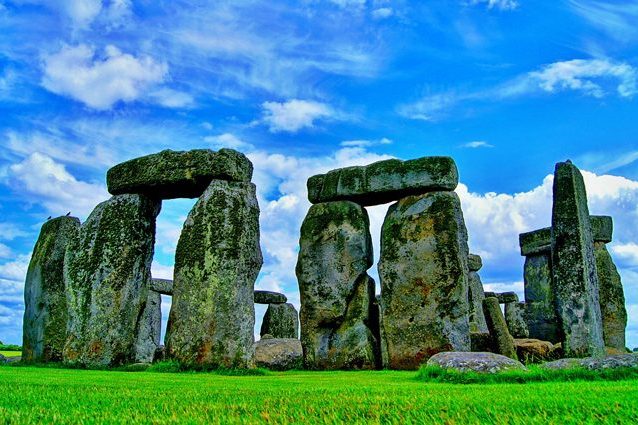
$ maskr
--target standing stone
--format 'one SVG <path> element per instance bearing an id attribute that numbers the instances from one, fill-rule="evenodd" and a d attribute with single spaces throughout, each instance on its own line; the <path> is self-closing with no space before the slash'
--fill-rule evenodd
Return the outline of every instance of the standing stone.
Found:
<path id="1" fill-rule="evenodd" d="M 374 281 L 366 274 L 373 261 L 372 245 L 367 212 L 361 206 L 349 201 L 340 201 L 312 205 L 302 225 L 300 241 L 300 250 L 296 270 L 301 295 L 301 336 L 305 367 L 311 369 L 372 369 L 376 367 L 378 355 L 370 317 L 374 294 Z"/>
<path id="2" fill-rule="evenodd" d="M 160 344 L 161 332 L 161 294 L 153 290 L 149 290 L 147 300 L 138 324 L 138 332 L 135 351 L 136 355 L 135 361 L 138 363 L 151 363 Z"/>
<path id="3" fill-rule="evenodd" d="M 80 229 L 79 236 L 68 245 L 65 258 L 64 273 L 69 311 L 68 336 L 64 351 L 64 358 L 66 362 L 106 366 L 114 366 L 135 361 L 138 321 L 146 304 L 151 280 L 150 268 L 153 255 L 155 235 L 155 220 L 162 204 L 143 195 L 117 195 L 97 206 Z"/>
<path id="4" fill-rule="evenodd" d="M 467 233 L 458 196 L 453 192 L 434 192 L 425 195 L 406 197 L 391 206 L 385 218 L 381 236 L 381 256 L 378 268 L 381 280 L 383 328 L 390 369 L 416 369 L 434 354 L 444 351 L 467 351 L 471 349 L 469 326 L 468 280 L 468 258 Z"/>
<path id="5" fill-rule="evenodd" d="M 514 340 L 509 332 L 505 319 L 501 311 L 499 302 L 496 297 L 488 297 L 483 300 L 483 307 L 484 313 L 492 340 L 492 344 L 498 353 L 516 360 L 518 360 Z"/>
<path id="6" fill-rule="evenodd" d="M 293 305 L 289 303 L 282 304 L 269 304 L 266 312 L 263 318 L 260 334 L 261 336 L 269 334 L 274 338 L 298 338 L 299 324 L 298 315 L 297 311 Z"/>
<path id="7" fill-rule="evenodd" d="M 482 260 L 480 256 L 472 254 L 470 254 L 468 260 L 469 271 L 468 278 L 470 313 L 469 319 L 471 331 L 474 332 L 484 333 L 488 332 L 487 326 L 483 312 L 482 305 L 482 300 L 485 298 L 483 285 L 478 272 L 482 267 Z"/>
<path id="8" fill-rule="evenodd" d="M 570 162 L 556 164 L 553 189 L 554 201 L 552 215 L 552 252 L 553 276 L 552 285 L 557 313 L 563 336 L 563 348 L 567 357 L 584 357 L 604 354 L 603 330 L 599 300 L 599 284 L 596 267 L 586 191 L 581 172 Z"/>
<path id="9" fill-rule="evenodd" d="M 505 318 L 509 332 L 514 338 L 529 338 L 529 331 L 524 319 L 525 303 L 520 303 L 516 293 L 510 293 L 513 295 L 508 298 L 504 304 Z"/>
<path id="10" fill-rule="evenodd" d="M 63 274 L 65 250 L 71 239 L 76 238 L 80 224 L 80 220 L 74 217 L 60 217 L 48 221 L 43 225 L 32 255 L 27 273 L 24 292 L 25 308 L 23 327 L 23 339 L 22 362 L 40 362 L 61 361 L 63 348 L 66 340 L 67 315 L 67 306 Z"/>
<path id="11" fill-rule="evenodd" d="M 253 298 L 254 284 L 263 262 L 259 242 L 259 209 L 253 184 L 213 180 L 191 210 L 185 223 L 176 249 L 172 304 L 166 338 L 168 356 L 186 364 L 245 368 L 254 366 L 254 305 Z"/>
<path id="12" fill-rule="evenodd" d="M 625 333 L 627 322 L 627 312 L 625 306 L 625 298 L 621 278 L 611 256 L 606 247 L 606 243 L 612 241 L 613 225 L 611 217 L 599 216 L 591 216 L 594 241 L 594 247 L 599 285 L 599 298 L 602 318 L 604 342 L 605 346 L 624 351 L 626 346 Z"/>
<path id="13" fill-rule="evenodd" d="M 551 254 L 551 228 L 546 228 L 522 234 L 519 238 L 522 255 L 526 257 L 524 268 L 525 311 L 524 316 L 529 333 L 529 338 L 536 339 L 558 343 L 561 339 L 561 332 L 555 309 L 555 301 L 551 283 L 552 279 Z"/>

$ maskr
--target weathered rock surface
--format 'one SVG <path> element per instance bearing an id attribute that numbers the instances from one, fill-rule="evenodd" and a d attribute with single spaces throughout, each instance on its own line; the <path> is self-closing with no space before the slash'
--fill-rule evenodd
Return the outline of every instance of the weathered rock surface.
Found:
<path id="1" fill-rule="evenodd" d="M 438 366 L 445 369 L 450 369 L 463 372 L 495 373 L 512 370 L 527 370 L 525 366 L 516 360 L 498 354 L 486 352 L 441 352 L 430 358 L 427 363 L 428 366 Z"/>
<path id="2" fill-rule="evenodd" d="M 512 336 L 510 334 L 498 301 L 497 297 L 488 297 L 483 300 L 483 309 L 487 323 L 488 328 L 493 342 L 493 346 L 497 351 L 498 353 L 511 358 L 517 360 L 517 355 Z"/>
<path id="3" fill-rule="evenodd" d="M 471 346 L 471 352 L 492 352 L 496 351 L 493 345 L 493 341 L 489 332 L 470 332 Z"/>
<path id="4" fill-rule="evenodd" d="M 80 220 L 74 217 L 60 217 L 48 221 L 43 225 L 32 255 L 27 273 L 24 291 L 25 307 L 23 326 L 23 347 L 22 356 L 25 362 L 42 362 L 61 361 L 64 345 L 66 341 L 67 314 L 67 304 L 63 273 L 65 251 L 70 241 L 76 237 L 80 226 Z"/>
<path id="5" fill-rule="evenodd" d="M 260 334 L 261 335 L 271 334 L 273 338 L 298 338 L 299 332 L 299 325 L 298 312 L 292 304 L 288 303 L 282 304 L 269 304 L 266 312 L 263 318 Z"/>
<path id="6" fill-rule="evenodd" d="M 68 335 L 63 354 L 64 361 L 92 365 L 112 366 L 135 362 L 138 321 L 147 300 L 151 279 L 150 267 L 153 255 L 155 232 L 155 219 L 161 207 L 160 203 L 142 195 L 116 195 L 96 207 L 80 229 L 78 237 L 73 239 L 66 248 L 64 271 L 69 316 Z"/>
<path id="7" fill-rule="evenodd" d="M 303 359 L 302 344 L 298 339 L 288 338 L 270 338 L 260 340 L 255 343 L 255 363 L 257 367 L 266 368 L 271 370 L 282 371 L 302 368 L 303 364 Z"/>
<path id="8" fill-rule="evenodd" d="M 596 242 L 608 243 L 612 241 L 613 231 L 613 220 L 611 216 L 597 216 L 591 215 L 590 219 L 592 234 L 592 239 Z"/>
<path id="9" fill-rule="evenodd" d="M 551 228 L 547 227 L 542 229 L 520 234 L 519 237 L 519 243 L 521 250 L 521 256 L 530 256 L 551 250 Z"/>
<path id="10" fill-rule="evenodd" d="M 598 278 L 599 280 L 599 299 L 602 318 L 603 334 L 604 342 L 605 346 L 615 348 L 619 350 L 625 350 L 626 345 L 625 334 L 627 322 L 627 312 L 625 306 L 625 297 L 620 275 L 606 247 L 604 242 L 595 242 L 595 254 Z"/>
<path id="11" fill-rule="evenodd" d="M 371 306 L 374 296 L 374 282 L 366 273 L 372 264 L 372 245 L 369 229 L 369 219 L 366 210 L 352 202 L 341 201 L 312 205 L 301 227 L 300 250 L 296 270 L 300 290 L 301 304 L 301 341 L 303 346 L 305 367 L 311 369 L 373 369 L 377 367 L 378 355 L 370 317 Z"/>
<path id="12" fill-rule="evenodd" d="M 504 292 L 502 293 L 498 293 L 496 294 L 499 301 L 499 303 L 504 304 L 512 303 L 520 301 L 519 300 L 518 295 L 514 292 Z"/>
<path id="13" fill-rule="evenodd" d="M 515 338 L 514 341 L 519 361 L 520 360 L 526 364 L 532 363 L 536 363 L 553 359 L 555 351 L 554 348 L 554 344 L 548 341 L 544 341 L 536 339 L 525 338 L 521 339 Z"/>
<path id="14" fill-rule="evenodd" d="M 153 278 L 152 280 L 150 289 L 161 294 L 172 296 L 173 294 L 173 280 L 165 279 Z"/>
<path id="15" fill-rule="evenodd" d="M 526 323 L 524 319 L 525 305 L 526 304 L 518 302 L 518 296 L 514 294 L 515 296 L 512 301 L 505 303 L 504 315 L 510 334 L 515 338 L 527 338 L 529 335 L 529 331 Z"/>
<path id="16" fill-rule="evenodd" d="M 0 364 L 7 363 L 7 359 L 4 355 L 0 354 Z"/>
<path id="17" fill-rule="evenodd" d="M 537 253 L 528 255 L 525 260 L 524 271 L 525 309 L 524 317 L 529 333 L 530 338 L 550 341 L 554 343 L 561 341 L 561 333 L 554 305 L 554 297 L 551 285 L 552 276 L 551 261 L 551 246 L 547 246 L 544 250 L 537 251 Z"/>
<path id="18" fill-rule="evenodd" d="M 474 255 L 469 255 L 470 265 L 468 279 L 468 284 L 470 311 L 469 319 L 471 331 L 476 332 L 484 333 L 488 332 L 487 324 L 485 318 L 482 307 L 482 302 L 485 297 L 482 281 L 478 273 L 477 273 L 480 268 L 481 261 L 479 256 Z"/>
<path id="19" fill-rule="evenodd" d="M 393 369 L 416 369 L 431 356 L 442 351 L 470 351 L 468 287 L 468 258 L 467 233 L 458 196 L 452 192 L 434 192 L 424 195 L 404 198 L 389 208 L 383 225 L 381 239 L 381 256 L 378 268 L 382 290 L 382 324 L 388 356 L 389 367 Z"/>
<path id="20" fill-rule="evenodd" d="M 166 340 L 168 356 L 184 363 L 243 368 L 253 366 L 254 346 L 254 304 L 253 300 L 254 284 L 263 262 L 259 242 L 259 209 L 253 184 L 214 180 L 194 205 L 185 222 L 176 250 L 174 288 Z"/>
<path id="21" fill-rule="evenodd" d="M 580 171 L 570 162 L 556 164 L 553 191 L 554 200 L 552 215 L 552 268 L 553 272 L 552 287 L 555 298 L 555 305 L 564 340 L 563 347 L 567 356 L 574 357 L 596 356 L 604 353 L 602 322 L 599 301 L 599 286 L 585 186 Z"/>
<path id="22" fill-rule="evenodd" d="M 135 350 L 136 353 L 135 358 L 136 363 L 149 363 L 153 362 L 157 350 L 160 344 L 161 330 L 161 293 L 149 289 L 146 303 L 138 323 L 138 332 Z"/>
<path id="23" fill-rule="evenodd" d="M 154 154 L 130 160 L 112 167 L 107 173 L 107 184 L 109 192 L 114 195 L 128 193 L 141 193 L 157 199 L 188 198 L 195 198 L 201 195 L 213 179 L 243 182 L 250 182 L 253 170 L 252 164 L 242 153 L 229 149 L 222 149 L 216 152 L 206 149 L 187 151 L 177 151 L 167 150 Z"/>
<path id="24" fill-rule="evenodd" d="M 254 290 L 254 303 L 259 304 L 279 304 L 286 303 L 287 299 L 286 295 L 279 293 L 270 291 L 260 290 Z"/>
<path id="25" fill-rule="evenodd" d="M 638 354 L 634 353 L 628 353 L 626 354 L 614 355 L 599 357 L 579 358 L 567 358 L 543 364 L 541 367 L 554 370 L 581 368 L 585 368 L 591 370 L 600 370 L 622 368 L 638 368 Z"/>
<path id="26" fill-rule="evenodd" d="M 470 254 L 468 257 L 468 268 L 470 272 L 479 272 L 482 267 L 482 258 L 478 255 L 474 254 Z"/>
<path id="27" fill-rule="evenodd" d="M 377 162 L 366 166 L 357 166 L 333 170 L 328 173 L 311 177 L 308 181 L 308 194 L 310 202 L 314 204 L 324 202 L 348 200 L 367 206 L 387 203 L 411 195 L 420 195 L 427 192 L 440 191 L 453 191 L 458 184 L 458 171 L 455 163 L 451 157 L 424 157 L 418 159 L 403 161 L 394 159 Z"/>

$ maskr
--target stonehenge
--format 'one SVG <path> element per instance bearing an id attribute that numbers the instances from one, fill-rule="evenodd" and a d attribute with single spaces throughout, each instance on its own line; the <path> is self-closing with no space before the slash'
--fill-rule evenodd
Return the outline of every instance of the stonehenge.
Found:
<path id="1" fill-rule="evenodd" d="M 196 367 L 253 368 L 329 370 L 382 368 L 414 370 L 441 352 L 491 351 L 512 358 L 538 348 L 572 357 L 600 356 L 607 349 L 624 350 L 627 315 L 620 275 L 606 246 L 613 239 L 612 217 L 590 215 L 581 171 L 569 162 L 556 164 L 551 226 L 519 235 L 520 254 L 524 257 L 524 301 L 514 292 L 485 292 L 479 273 L 484 264 L 480 256 L 470 253 L 461 203 L 455 191 L 460 177 L 452 157 L 426 157 L 405 161 L 393 159 L 362 166 L 342 168 L 308 178 L 307 184 L 310 207 L 300 229 L 299 250 L 295 271 L 300 295 L 300 313 L 283 293 L 254 289 L 263 261 L 260 245 L 259 209 L 251 162 L 239 151 L 201 149 L 183 152 L 165 151 L 117 164 L 107 171 L 107 186 L 112 197 L 96 206 L 83 224 L 75 217 L 60 217 L 44 222 L 33 252 L 25 283 L 23 354 L 24 362 L 62 362 L 91 367 L 110 367 L 165 359 Z M 173 280 L 151 277 L 157 219 L 164 199 L 198 198 L 185 221 L 177 244 Z M 379 270 L 380 294 L 368 272 L 373 265 L 373 247 L 367 206 L 390 203 L 381 230 Z M 165 347 L 161 346 L 161 295 L 173 297 L 165 337 Z M 268 305 L 259 332 L 262 340 L 254 342 L 255 304 Z"/>

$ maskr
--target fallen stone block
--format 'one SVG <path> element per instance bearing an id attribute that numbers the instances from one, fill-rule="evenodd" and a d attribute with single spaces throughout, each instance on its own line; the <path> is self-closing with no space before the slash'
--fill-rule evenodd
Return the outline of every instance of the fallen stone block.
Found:
<path id="1" fill-rule="evenodd" d="M 449 369 L 461 372 L 496 373 L 514 370 L 526 371 L 527 369 L 523 364 L 516 360 L 502 355 L 486 352 L 442 352 L 435 355 L 428 360 L 427 366 L 437 366 L 445 369 Z"/>
<path id="2" fill-rule="evenodd" d="M 260 340 L 255 343 L 255 363 L 257 367 L 264 368 L 271 370 L 280 371 L 299 369 L 303 367 L 303 356 L 301 343 L 298 339 L 286 338 L 269 338 Z"/>

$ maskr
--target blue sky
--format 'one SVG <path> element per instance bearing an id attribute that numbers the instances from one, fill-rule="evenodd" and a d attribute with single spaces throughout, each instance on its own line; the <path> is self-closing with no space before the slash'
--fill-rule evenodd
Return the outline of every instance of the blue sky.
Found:
<path id="1" fill-rule="evenodd" d="M 294 269 L 299 228 L 308 207 L 304 182 L 309 176 L 341 166 L 363 164 L 390 157 L 406 159 L 430 155 L 450 155 L 456 159 L 461 175 L 460 195 L 470 236 L 470 248 L 484 257 L 483 281 L 489 289 L 522 291 L 522 260 L 518 251 L 518 233 L 548 226 L 551 218 L 551 176 L 555 162 L 571 158 L 584 172 L 592 213 L 615 216 L 615 240 L 609 247 L 621 271 L 629 313 L 628 346 L 638 346 L 638 13 L 638 1 L 600 1 L 458 0 L 419 2 L 384 0 L 307 0 L 286 2 L 226 1 L 38 0 L 0 1 L 0 341 L 21 342 L 22 292 L 29 255 L 45 217 L 70 212 L 84 220 L 97 203 L 106 199 L 105 170 L 120 161 L 166 149 L 235 147 L 253 160 L 260 205 L 265 263 L 257 287 L 284 291 L 297 306 L 299 301 Z M 159 220 L 153 275 L 171 278 L 175 244 L 192 199 L 165 202 Z M 378 234 L 387 205 L 369 209 L 378 257 Z M 258 323 L 264 309 L 257 307 Z M 164 299 L 165 314 L 171 299 Z"/>

